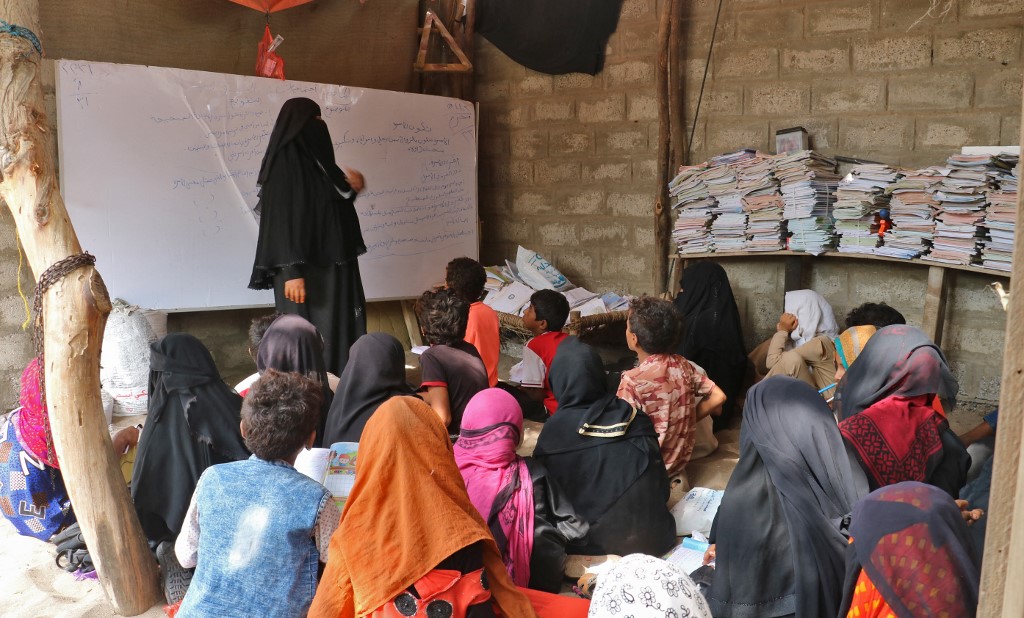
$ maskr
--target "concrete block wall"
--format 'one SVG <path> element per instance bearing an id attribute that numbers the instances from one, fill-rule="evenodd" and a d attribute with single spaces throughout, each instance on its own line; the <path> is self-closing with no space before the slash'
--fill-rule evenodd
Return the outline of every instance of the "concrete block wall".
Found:
<path id="1" fill-rule="evenodd" d="M 825 152 L 914 167 L 942 163 L 949 154 L 966 145 L 1018 145 L 1020 128 L 1024 0 L 956 0 L 946 17 L 923 17 L 929 7 L 929 0 L 748 0 L 724 3 L 695 134 L 692 163 L 727 150 L 749 146 L 774 151 L 774 131 L 795 126 L 808 128 L 813 148 Z M 679 64 L 684 76 L 688 132 L 692 127 L 717 5 L 715 0 L 684 3 L 686 14 L 685 56 Z"/>

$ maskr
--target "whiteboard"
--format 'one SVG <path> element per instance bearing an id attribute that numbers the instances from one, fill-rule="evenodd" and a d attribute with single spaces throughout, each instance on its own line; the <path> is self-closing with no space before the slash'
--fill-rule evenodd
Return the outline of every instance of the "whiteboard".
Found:
<path id="1" fill-rule="evenodd" d="M 338 164 L 362 171 L 367 185 L 355 202 L 368 252 L 359 261 L 367 300 L 381 300 L 416 296 L 444 278 L 444 267 L 452 257 L 478 255 L 475 112 L 470 102 L 424 95 L 166 68 L 62 60 L 57 63 L 57 99 L 61 181 L 65 202 L 84 250 L 93 253 L 111 295 L 148 308 L 171 311 L 273 305 L 273 292 L 248 290 L 258 231 L 256 179 L 270 133 L 282 103 L 299 95 L 318 101 L 333 138 Z"/>

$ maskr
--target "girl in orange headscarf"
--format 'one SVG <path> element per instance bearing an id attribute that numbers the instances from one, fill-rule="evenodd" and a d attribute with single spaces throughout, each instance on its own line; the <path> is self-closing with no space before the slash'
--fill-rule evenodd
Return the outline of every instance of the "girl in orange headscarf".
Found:
<path id="1" fill-rule="evenodd" d="M 366 424 L 359 446 L 356 477 L 338 529 L 331 540 L 328 563 L 309 613 L 310 618 L 387 618 L 409 616 L 445 615 L 453 618 L 493 616 L 521 617 L 586 615 L 586 602 L 517 589 L 510 579 L 491 534 L 468 497 L 444 426 L 427 403 L 412 397 L 394 397 L 383 404 Z"/>

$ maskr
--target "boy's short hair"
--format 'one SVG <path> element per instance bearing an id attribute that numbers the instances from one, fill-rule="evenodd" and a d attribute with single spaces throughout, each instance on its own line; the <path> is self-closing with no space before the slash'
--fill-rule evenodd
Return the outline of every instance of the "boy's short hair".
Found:
<path id="1" fill-rule="evenodd" d="M 268 461 L 285 460 L 295 455 L 304 445 L 317 426 L 320 419 L 322 400 L 322 387 L 314 381 L 297 373 L 267 369 L 250 388 L 244 400 L 241 415 L 246 434 L 245 442 L 250 451 L 261 459 Z"/>
<path id="2" fill-rule="evenodd" d="M 253 318 L 248 332 L 249 340 L 249 352 L 254 361 L 255 361 L 261 341 L 266 331 L 275 320 L 283 314 L 276 312 Z"/>
<path id="3" fill-rule="evenodd" d="M 547 324 L 547 332 L 553 332 L 561 331 L 567 321 L 570 311 L 570 306 L 567 299 L 560 293 L 553 290 L 541 290 L 534 293 L 529 300 L 534 310 L 536 321 L 546 320 Z"/>
<path id="4" fill-rule="evenodd" d="M 878 329 L 895 324 L 906 324 L 906 319 L 899 311 L 885 303 L 877 303 L 867 302 L 855 308 L 848 313 L 845 319 L 847 329 L 849 327 L 870 325 Z"/>
<path id="5" fill-rule="evenodd" d="M 642 296 L 631 303 L 628 321 L 630 329 L 637 338 L 637 343 L 642 350 L 649 354 L 670 354 L 675 352 L 683 334 L 683 315 L 672 302 L 649 296 Z"/>
<path id="6" fill-rule="evenodd" d="M 416 313 L 424 336 L 431 345 L 451 345 L 464 339 L 468 323 L 469 309 L 469 303 L 461 298 L 452 291 L 447 289 L 425 291 L 416 303 Z"/>
<path id="7" fill-rule="evenodd" d="M 486 281 L 486 273 L 484 267 L 477 261 L 467 257 L 460 257 L 452 260 L 446 265 L 446 286 L 462 299 L 469 303 L 473 303 L 479 300 L 483 292 Z"/>

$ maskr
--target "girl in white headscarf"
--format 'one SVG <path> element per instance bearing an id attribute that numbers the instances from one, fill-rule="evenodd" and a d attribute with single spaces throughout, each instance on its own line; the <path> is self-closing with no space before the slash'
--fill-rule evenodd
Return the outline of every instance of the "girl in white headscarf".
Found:
<path id="1" fill-rule="evenodd" d="M 838 334 L 838 327 L 831 306 L 821 295 L 812 290 L 798 290 L 785 293 L 785 311 L 779 320 L 774 336 L 752 352 L 751 357 L 759 376 L 766 377 L 780 375 L 796 378 L 818 389 L 823 389 L 834 384 L 836 367 L 834 339 Z"/>
<path id="2" fill-rule="evenodd" d="M 613 567 L 600 576 L 590 607 L 588 618 L 600 618 L 626 616 L 637 618 L 661 618 L 674 617 L 711 618 L 712 614 L 698 587 L 678 565 L 643 554 L 632 554 L 615 563 Z"/>

